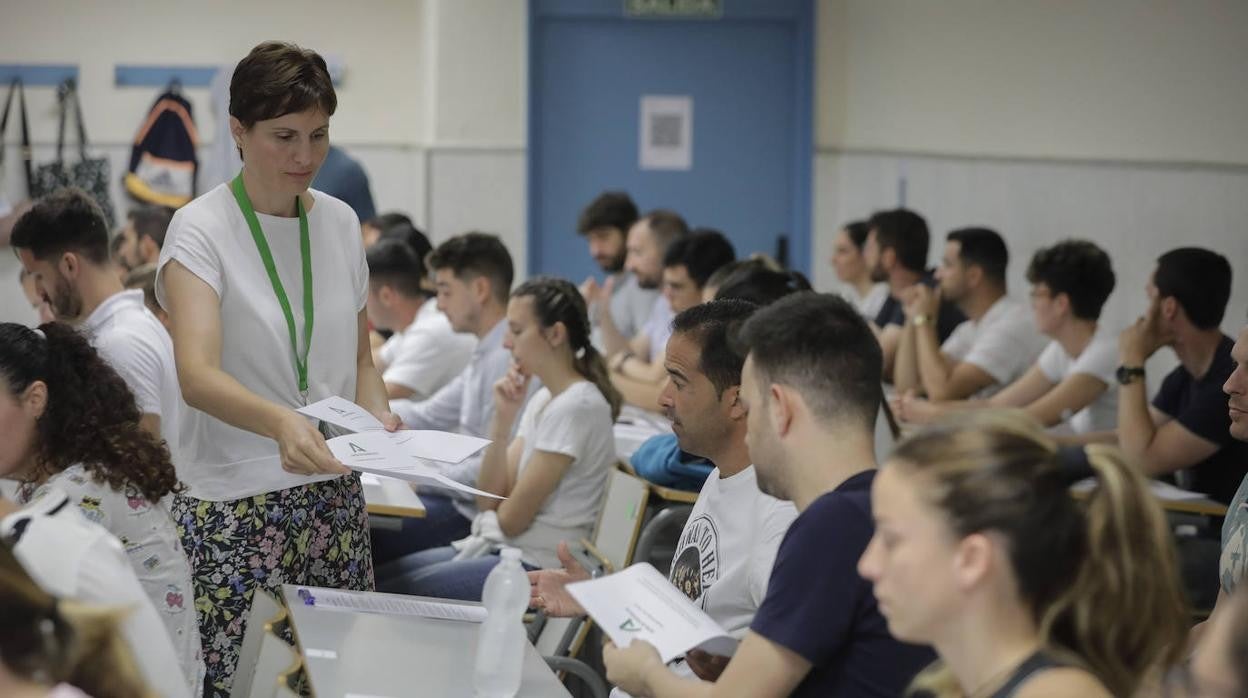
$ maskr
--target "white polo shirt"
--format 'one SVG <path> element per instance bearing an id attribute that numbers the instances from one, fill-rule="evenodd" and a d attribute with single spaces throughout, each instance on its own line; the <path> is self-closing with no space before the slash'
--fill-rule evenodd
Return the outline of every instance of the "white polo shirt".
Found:
<path id="1" fill-rule="evenodd" d="M 181 415 L 185 408 L 178 381 L 172 340 L 164 327 L 145 305 L 144 294 L 140 288 L 120 292 L 108 298 L 95 309 L 82 324 L 81 330 L 105 361 L 118 372 L 134 394 L 141 412 L 161 416 L 161 435 L 167 442 L 175 467 L 182 478 L 179 434 Z"/>
<path id="2" fill-rule="evenodd" d="M 411 400 L 422 400 L 430 397 L 464 370 L 471 358 L 477 342 L 476 337 L 470 333 L 455 333 L 444 313 L 438 310 L 434 301 L 430 299 L 423 304 L 408 327 L 394 333 L 378 351 L 384 364 L 383 381 L 388 384 L 395 384 L 416 391 Z"/>
<path id="3" fill-rule="evenodd" d="M 315 201 L 308 211 L 313 289 L 314 323 L 308 366 L 308 396 L 300 395 L 288 326 L 249 228 L 229 186 L 223 183 L 180 209 L 172 219 L 160 257 L 156 291 L 159 302 L 168 310 L 162 271 L 174 259 L 211 287 L 219 299 L 221 335 L 221 369 L 262 399 L 293 409 L 333 396 L 355 399 L 358 343 L 358 315 L 367 301 L 368 275 L 357 216 L 347 204 L 327 194 L 309 189 Z M 188 405 L 181 433 L 183 466 L 179 473 L 193 498 L 216 501 L 234 500 L 334 478 L 338 475 L 306 476 L 283 471 L 276 441 L 233 426 Z M 299 220 L 256 212 L 294 316 L 299 352 L 303 354 L 304 312 Z"/>
<path id="4" fill-rule="evenodd" d="M 112 607 L 123 607 L 130 611 L 120 627 L 140 672 L 156 695 L 180 698 L 198 695 L 197 677 L 184 676 L 166 628 L 135 575 L 120 542 L 103 528 L 86 520 L 77 512 L 65 493 L 53 490 L 19 511 L 0 519 L 0 534 L 12 547 L 16 557 L 37 584 L 51 595 L 84 603 Z"/>
<path id="5" fill-rule="evenodd" d="M 982 399 L 990 396 L 1018 378 L 1033 364 L 1045 345 L 1045 339 L 1035 327 L 1030 310 L 1023 304 L 1004 295 L 995 302 L 979 320 L 968 320 L 959 325 L 941 347 L 942 352 L 956 361 L 969 363 L 979 367 L 993 378 L 995 383 L 971 397 Z"/>

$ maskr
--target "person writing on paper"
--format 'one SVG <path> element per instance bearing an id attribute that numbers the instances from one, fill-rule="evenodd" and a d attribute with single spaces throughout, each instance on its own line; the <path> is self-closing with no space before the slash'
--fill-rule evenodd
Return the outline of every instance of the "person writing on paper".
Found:
<path id="1" fill-rule="evenodd" d="M 105 698 L 111 696 L 125 696 L 129 698 L 155 698 L 157 694 L 150 689 L 137 669 L 134 658 L 120 630 L 124 613 L 113 606 L 90 606 L 58 598 L 41 588 L 21 564 L 8 544 L 0 541 L 0 617 L 5 620 L 0 626 L 0 694 L 9 698 Z"/>
<path id="2" fill-rule="evenodd" d="M 912 687 L 922 696 L 1132 696 L 1150 675 L 1180 660 L 1187 620 L 1171 532 L 1146 480 L 1116 448 L 1106 445 L 1060 447 L 1020 412 L 975 412 L 947 419 L 899 444 L 876 478 L 871 495 L 877 531 L 858 568 L 870 581 L 893 636 L 907 641 L 933 644 L 942 660 L 919 676 Z M 1071 498 L 1068 486 L 1090 476 L 1098 483 L 1085 504 Z"/>
<path id="3" fill-rule="evenodd" d="M 1109 255 L 1093 243 L 1080 240 L 1068 240 L 1035 252 L 1026 275 L 1032 285 L 1031 302 L 1035 326 L 1052 340 L 1029 370 L 1020 378 L 986 400 L 931 402 L 907 394 L 892 402 L 894 413 L 904 422 L 924 424 L 954 409 L 993 407 L 1018 407 L 1047 428 L 1065 423 L 1076 435 L 1114 429 L 1117 417 L 1117 396 L 1115 372 L 1118 360 L 1116 336 L 1102 331 L 1097 321 L 1116 282 Z"/>
<path id="4" fill-rule="evenodd" d="M 669 580 L 734 637 L 744 635 L 766 594 L 768 577 L 783 535 L 797 515 L 792 504 L 760 492 L 745 440 L 747 414 L 739 397 L 743 358 L 731 347 L 730 336 L 757 308 L 753 303 L 729 298 L 696 306 L 676 315 L 664 362 L 670 378 L 659 399 L 665 415 L 671 420 L 681 450 L 711 460 L 716 466 L 702 488 L 678 540 Z M 586 580 L 590 575 L 560 546 L 561 569 L 530 572 L 532 606 L 554 615 L 578 615 L 583 612 L 565 588 L 567 583 Z M 676 674 L 715 681 L 728 660 L 696 651 L 673 667 Z"/>
<path id="5" fill-rule="evenodd" d="M 167 448 L 141 426 L 141 415 L 134 397 L 122 379 L 76 330 L 61 323 L 47 323 L 36 331 L 11 322 L 0 324 L 0 429 L 12 446 L 0 454 L 0 477 L 23 482 L 17 497 L 23 504 L 58 492 L 67 495 L 74 509 L 124 542 L 133 570 L 160 616 L 178 655 L 178 664 L 192 693 L 199 694 L 202 675 L 199 632 L 192 597 L 191 572 L 168 507 L 173 493 L 181 489 Z"/>
<path id="6" fill-rule="evenodd" d="M 364 589 L 374 586 L 367 518 L 359 479 L 331 455 L 322 429 L 294 409 L 334 395 L 349 399 L 373 413 L 391 430 L 399 424 L 388 409 L 384 384 L 372 361 L 365 309 L 369 278 L 356 215 L 345 203 L 308 187 L 327 153 L 329 120 L 338 104 L 325 62 L 317 53 L 289 44 L 268 41 L 255 47 L 235 68 L 230 85 L 230 130 L 244 162 L 242 173 L 181 208 L 172 220 L 160 257 L 156 295 L 170 315 L 180 385 L 190 409 L 183 427 L 184 481 L 189 491 L 175 500 L 174 509 L 194 571 L 195 601 L 207 654 L 207 695 L 228 696 L 253 590 L 258 586 L 276 592 L 283 583 Z"/>
<path id="7" fill-rule="evenodd" d="M 715 684 L 681 678 L 667 668 L 651 644 L 635 641 L 625 648 L 608 645 L 603 652 L 609 680 L 634 695 L 775 697 L 784 696 L 897 696 L 934 655 L 928 648 L 904 644 L 890 636 L 868 584 L 856 571 L 857 562 L 873 533 L 869 492 L 875 474 L 874 423 L 880 408 L 881 348 L 859 311 L 838 296 L 798 292 L 754 313 L 739 332 L 740 347 L 746 352 L 740 396 L 748 413 L 746 440 L 760 490 L 793 502 L 799 514 L 781 542 L 763 601 L 736 652 Z"/>
<path id="8" fill-rule="evenodd" d="M 541 276 L 518 286 L 508 303 L 506 344 L 515 360 L 511 371 L 494 386 L 494 413 L 476 487 L 507 499 L 478 497 L 479 514 L 473 523 L 473 535 L 453 546 L 431 549 L 402 558 L 379 569 L 379 590 L 465 600 L 480 600 L 486 576 L 499 560 L 494 553 L 500 544 L 519 548 L 528 569 L 558 566 L 557 547 L 561 541 L 588 537 L 596 522 L 610 469 L 616 458 L 612 426 L 622 400 L 608 380 L 604 361 L 590 341 L 590 327 L 584 301 L 575 286 L 564 280 Z M 545 386 L 526 403 L 528 383 L 536 377 Z M 510 438 L 517 417 L 521 422 L 514 438 Z"/>
<path id="9" fill-rule="evenodd" d="M 427 400 L 416 402 L 404 399 L 391 400 L 391 408 L 409 429 L 450 431 L 481 438 L 487 437 L 494 411 L 494 386 L 508 371 L 513 358 L 504 344 L 507 312 L 514 272 L 511 256 L 498 236 L 480 232 L 469 232 L 443 241 L 429 257 L 429 265 L 435 272 L 438 311 L 444 312 L 455 333 L 468 333 L 478 338 L 464 370 Z M 472 521 L 478 513 L 473 499 L 442 488 L 421 488 L 420 496 L 426 512 L 423 518 L 403 518 L 400 531 L 375 528 L 371 531 L 375 560 L 380 565 L 426 549 L 443 547 L 470 534 Z M 458 482 L 475 488 L 481 461 L 476 455 L 455 465 L 440 467 L 443 474 Z M 535 392 L 538 381 L 531 381 L 530 396 Z"/>

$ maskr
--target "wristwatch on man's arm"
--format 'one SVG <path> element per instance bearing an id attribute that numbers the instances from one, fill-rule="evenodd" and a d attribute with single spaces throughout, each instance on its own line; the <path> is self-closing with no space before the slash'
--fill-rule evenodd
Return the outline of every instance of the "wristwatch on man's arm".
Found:
<path id="1" fill-rule="evenodd" d="M 1142 366 L 1136 366 L 1120 365 L 1116 371 L 1116 378 L 1120 385 L 1125 386 L 1129 385 L 1137 380 L 1143 380 L 1145 375 L 1145 368 Z"/>

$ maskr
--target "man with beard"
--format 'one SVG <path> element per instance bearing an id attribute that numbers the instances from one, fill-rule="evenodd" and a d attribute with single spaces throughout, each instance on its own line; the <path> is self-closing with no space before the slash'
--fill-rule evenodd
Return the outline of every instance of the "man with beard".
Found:
<path id="1" fill-rule="evenodd" d="M 869 232 L 863 247 L 863 258 L 874 280 L 888 283 L 889 295 L 873 320 L 872 326 L 880 341 L 883 352 L 884 379 L 891 382 L 894 376 L 894 362 L 906 321 L 904 301 L 911 289 L 921 284 L 931 286 L 936 284 L 933 274 L 926 271 L 930 237 L 926 220 L 914 211 L 900 208 L 875 212 L 868 221 Z M 935 320 L 938 339 L 943 342 L 966 317 L 952 304 L 946 301 L 941 304 Z"/>
<path id="2" fill-rule="evenodd" d="M 625 270 L 627 233 L 639 217 L 637 207 L 627 193 L 622 191 L 606 191 L 593 200 L 581 213 L 577 225 L 578 234 L 586 239 L 590 254 L 607 276 L 601 286 L 592 275 L 582 283 L 580 290 L 587 303 L 593 328 L 591 339 L 600 352 L 606 348 L 600 318 L 609 318 L 621 344 L 638 333 L 645 324 L 658 296 L 656 288 L 643 288 L 634 274 Z"/>
<path id="3" fill-rule="evenodd" d="M 747 415 L 739 397 L 743 358 L 731 348 L 729 337 L 752 313 L 756 305 L 733 299 L 700 304 L 675 316 L 664 364 L 670 380 L 659 401 L 672 424 L 681 449 L 709 459 L 718 466 L 706 480 L 678 542 L 669 580 L 732 634 L 743 636 L 766 594 L 767 580 L 781 539 L 797 513 L 792 505 L 760 492 L 745 442 Z M 554 615 L 573 615 L 582 611 L 564 590 L 565 583 L 588 578 L 588 573 L 560 547 L 564 569 L 531 572 L 532 602 Z M 715 680 L 728 659 L 695 651 L 673 668 L 679 675 Z"/>
<path id="4" fill-rule="evenodd" d="M 1009 256 L 1004 240 L 996 232 L 986 228 L 965 228 L 949 232 L 937 278 L 940 286 L 936 291 L 921 283 L 904 292 L 905 322 L 892 378 L 897 391 L 919 390 L 934 402 L 988 397 L 1021 376 L 1041 353 L 1045 345 L 1024 304 L 1007 295 L 1006 274 Z M 934 324 L 942 300 L 954 303 L 967 318 L 947 339 L 941 340 Z"/>
<path id="5" fill-rule="evenodd" d="M 142 289 L 126 290 L 110 264 L 108 230 L 99 206 L 82 190 L 69 187 L 42 198 L 15 223 L 11 241 L 25 269 L 32 275 L 36 288 L 59 321 L 78 327 L 102 356 L 120 374 L 134 395 L 142 415 L 140 424 L 159 439 L 164 438 L 176 464 L 178 460 L 178 430 L 182 401 L 175 364 L 172 340 L 160 321 L 147 309 Z"/>

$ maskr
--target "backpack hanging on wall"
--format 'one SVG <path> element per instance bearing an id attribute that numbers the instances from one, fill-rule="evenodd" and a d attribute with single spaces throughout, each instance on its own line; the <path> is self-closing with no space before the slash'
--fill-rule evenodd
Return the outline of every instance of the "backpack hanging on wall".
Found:
<path id="1" fill-rule="evenodd" d="M 135 138 L 128 171 L 123 180 L 126 191 L 136 199 L 146 203 L 177 208 L 191 201 L 195 195 L 195 184 L 198 167 L 197 155 L 198 135 L 193 119 L 191 105 L 181 94 L 178 86 L 175 82 L 157 98 Z"/>
<path id="2" fill-rule="evenodd" d="M 110 227 L 114 224 L 115 218 L 108 189 L 109 171 L 109 162 L 107 158 L 88 158 L 86 151 L 88 143 L 75 82 L 69 79 L 58 88 L 59 124 L 56 160 L 39 166 L 35 170 L 30 192 L 32 198 L 39 198 L 62 188 L 73 186 L 83 189 L 99 204 Z M 71 108 L 76 125 L 78 140 L 79 161 L 71 165 L 66 163 L 64 156 L 65 128 Z"/>

